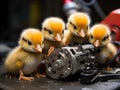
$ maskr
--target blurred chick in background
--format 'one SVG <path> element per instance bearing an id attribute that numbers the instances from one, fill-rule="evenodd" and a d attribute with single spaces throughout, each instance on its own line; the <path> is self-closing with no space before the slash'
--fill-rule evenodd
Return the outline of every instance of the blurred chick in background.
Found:
<path id="1" fill-rule="evenodd" d="M 110 61 L 117 52 L 117 49 L 116 48 L 111 42 L 110 30 L 109 29 L 106 25 L 102 24 L 97 24 L 93 26 L 92 25 L 90 32 L 90 36 L 89 40 L 91 44 L 92 44 L 97 48 L 101 48 L 101 50 L 98 55 L 98 64 L 102 64 L 101 65 L 105 64 Z M 110 70 L 112 69 L 108 67 L 108 68 L 105 69 Z"/>
<path id="2" fill-rule="evenodd" d="M 44 34 L 44 49 L 45 53 L 49 53 L 47 54 L 49 57 L 50 53 L 54 50 L 55 47 L 59 48 L 57 47 L 62 47 L 63 46 L 62 41 L 64 34 L 65 24 L 63 20 L 57 17 L 52 17 L 45 19 L 42 24 L 42 30 Z"/>
<path id="3" fill-rule="evenodd" d="M 16 72 L 20 73 L 19 78 L 19 80 L 32 80 L 35 78 L 31 77 L 27 77 L 23 75 L 28 75 L 34 72 L 38 67 L 41 62 L 42 59 L 43 61 L 44 56 L 45 55 L 41 53 L 44 45 L 43 44 L 44 37 L 43 36 L 42 32 L 39 31 L 39 30 L 31 28 L 27 28 L 29 29 L 25 29 L 21 34 L 19 41 L 19 45 L 11 51 L 5 61 L 5 64 L 4 64 L 7 71 L 11 73 L 16 73 Z"/>
<path id="4" fill-rule="evenodd" d="M 66 25 L 67 29 L 65 32 L 65 35 L 63 36 L 65 36 L 63 40 L 64 45 L 67 45 L 71 43 L 75 44 L 73 43 L 77 44 L 75 43 L 80 44 L 82 44 L 89 43 L 88 36 L 89 26 L 90 22 L 90 18 L 88 14 L 81 12 L 77 12 L 75 13 L 70 15 L 68 19 L 68 21 Z"/>

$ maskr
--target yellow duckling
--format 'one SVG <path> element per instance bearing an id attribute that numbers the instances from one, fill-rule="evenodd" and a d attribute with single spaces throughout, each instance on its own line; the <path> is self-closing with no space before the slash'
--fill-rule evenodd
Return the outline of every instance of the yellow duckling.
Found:
<path id="1" fill-rule="evenodd" d="M 39 31 L 39 30 L 32 28 L 27 28 L 29 29 L 25 29 L 21 34 L 19 41 L 19 45 L 10 52 L 5 61 L 5 64 L 4 64 L 7 71 L 12 73 L 17 72 L 19 72 L 20 73 L 19 78 L 19 80 L 32 80 L 35 78 L 31 77 L 27 77 L 23 75 L 28 75 L 34 72 L 40 64 L 41 60 L 43 60 L 44 56 L 44 54 L 42 54 L 42 50 L 44 46 L 43 43 L 44 38 L 42 32 Z"/>

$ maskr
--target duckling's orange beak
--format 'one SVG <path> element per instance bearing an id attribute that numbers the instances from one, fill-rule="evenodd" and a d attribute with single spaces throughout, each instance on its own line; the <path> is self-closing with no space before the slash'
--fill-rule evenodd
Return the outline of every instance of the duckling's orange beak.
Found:
<path id="1" fill-rule="evenodd" d="M 56 33 L 55 40 L 56 40 L 60 42 L 62 39 L 59 33 L 57 35 Z"/>
<path id="2" fill-rule="evenodd" d="M 98 40 L 97 39 L 94 43 L 95 48 L 96 47 L 99 47 L 100 45 L 100 41 Z"/>
<path id="3" fill-rule="evenodd" d="M 86 35 L 84 30 L 82 29 L 79 33 L 79 37 L 80 35 L 83 39 L 85 36 Z"/>
<path id="4" fill-rule="evenodd" d="M 42 52 L 42 48 L 38 43 L 37 46 L 35 48 L 36 51 L 41 52 Z"/>

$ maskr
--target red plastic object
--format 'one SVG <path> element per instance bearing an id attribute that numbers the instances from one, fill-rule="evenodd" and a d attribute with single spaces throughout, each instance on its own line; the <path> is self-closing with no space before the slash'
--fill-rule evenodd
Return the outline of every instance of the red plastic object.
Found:
<path id="1" fill-rule="evenodd" d="M 105 24 L 109 26 L 113 36 L 112 35 L 112 40 L 115 41 L 120 41 L 120 9 L 115 9 L 117 10 L 112 11 L 101 23 Z"/>
<path id="2" fill-rule="evenodd" d="M 64 0 L 64 4 L 71 2 L 73 0 Z"/>

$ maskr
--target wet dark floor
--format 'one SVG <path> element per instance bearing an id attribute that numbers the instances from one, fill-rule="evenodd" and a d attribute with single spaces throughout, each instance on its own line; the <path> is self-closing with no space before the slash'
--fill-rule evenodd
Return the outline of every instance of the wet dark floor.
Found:
<path id="1" fill-rule="evenodd" d="M 70 81 L 56 80 L 51 79 L 46 77 L 47 78 L 35 78 L 35 80 L 31 81 L 19 81 L 18 78 L 15 77 L 13 78 L 12 79 L 3 77 L 4 68 L 0 65 L 0 75 L 2 75 L 2 77 L 0 77 L 0 90 L 120 90 L 120 82 L 119 78 L 118 80 L 113 80 L 105 82 L 97 82 L 93 84 L 87 85 L 81 84 L 79 80 Z"/>
<path id="2" fill-rule="evenodd" d="M 104 83 L 99 82 L 95 84 L 89 85 L 84 85 L 79 83 L 79 81 L 77 82 L 66 82 L 53 80 L 45 78 L 36 79 L 33 81 L 19 81 L 18 79 L 14 78 L 10 79 L 6 78 L 2 78 L 1 80 L 0 78 L 0 88 L 2 88 L 4 90 L 116 90 L 116 87 L 117 89 L 119 85 L 120 87 L 120 82 L 113 82 L 115 81 L 107 82 L 102 82 Z"/>

